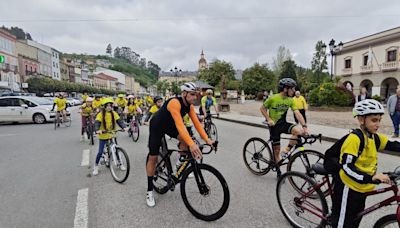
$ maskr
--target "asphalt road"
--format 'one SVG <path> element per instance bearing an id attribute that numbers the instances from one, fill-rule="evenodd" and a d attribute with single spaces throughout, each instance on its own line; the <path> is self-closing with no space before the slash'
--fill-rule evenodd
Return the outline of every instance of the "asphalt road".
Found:
<path id="1" fill-rule="evenodd" d="M 98 176 L 92 177 L 90 167 L 93 163 L 97 150 L 98 143 L 91 147 L 88 142 L 79 142 L 80 123 L 75 109 L 71 128 L 59 128 L 56 132 L 51 124 L 37 125 L 31 124 L 4 125 L 0 126 L 0 184 L 0 227 L 148 227 L 280 227 L 290 227 L 279 209 L 275 194 L 276 182 L 276 174 L 271 172 L 264 176 L 255 176 L 246 169 L 242 157 L 242 148 L 247 139 L 254 136 L 267 138 L 267 131 L 263 129 L 222 121 L 215 121 L 219 132 L 219 151 L 205 156 L 204 162 L 217 168 L 225 178 L 229 186 L 230 194 L 230 204 L 227 213 L 220 219 L 214 222 L 203 222 L 193 217 L 183 204 L 178 186 L 175 191 L 162 195 L 155 195 L 157 205 L 153 208 L 148 208 L 145 201 L 147 182 L 145 170 L 145 162 L 147 151 L 148 127 L 142 127 L 139 141 L 135 143 L 123 132 L 118 137 L 119 145 L 127 150 L 131 163 L 131 173 L 125 184 L 119 184 L 113 181 L 109 171 L 103 165 Z M 380 170 L 393 170 L 399 163 L 399 158 L 385 154 L 379 154 Z M 363 219 L 362 227 L 371 227 L 374 222 L 383 215 L 396 212 L 394 206 L 369 215 Z M 321 144 L 317 143 L 310 147 L 323 152 L 331 143 L 324 142 Z M 90 150 L 90 164 L 81 164 L 84 150 Z M 169 141 L 170 147 L 176 147 L 176 141 Z"/>

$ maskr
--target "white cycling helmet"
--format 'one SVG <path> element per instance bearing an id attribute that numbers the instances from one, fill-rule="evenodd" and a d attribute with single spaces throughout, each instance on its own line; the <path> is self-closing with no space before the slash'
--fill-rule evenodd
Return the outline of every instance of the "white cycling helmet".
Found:
<path id="1" fill-rule="evenodd" d="M 93 102 L 93 98 L 92 97 L 88 97 L 86 100 L 86 102 Z"/>
<path id="2" fill-rule="evenodd" d="M 354 108 L 353 109 L 353 115 L 354 117 L 358 116 L 362 116 L 372 114 L 384 114 L 384 109 L 381 103 L 373 99 L 367 99 L 356 103 Z"/>
<path id="3" fill-rule="evenodd" d="M 183 86 L 182 84 L 180 88 L 182 92 L 190 92 L 197 91 L 197 87 L 195 83 L 191 82 L 186 82 L 188 83 L 184 83 Z"/>

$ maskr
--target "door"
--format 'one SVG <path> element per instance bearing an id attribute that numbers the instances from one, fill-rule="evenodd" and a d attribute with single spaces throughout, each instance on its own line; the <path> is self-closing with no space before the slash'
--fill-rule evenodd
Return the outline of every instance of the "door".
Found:
<path id="1" fill-rule="evenodd" d="M 33 107 L 37 106 L 31 102 L 31 101 L 21 98 L 19 100 L 19 105 L 26 105 L 26 107 L 21 107 L 21 121 L 32 121 L 32 118 L 34 109 Z"/>
<path id="2" fill-rule="evenodd" d="M 10 108 L 11 120 L 9 121 L 23 121 L 24 108 L 20 106 L 22 105 L 22 104 L 19 98 L 9 98 L 10 100 Z"/>

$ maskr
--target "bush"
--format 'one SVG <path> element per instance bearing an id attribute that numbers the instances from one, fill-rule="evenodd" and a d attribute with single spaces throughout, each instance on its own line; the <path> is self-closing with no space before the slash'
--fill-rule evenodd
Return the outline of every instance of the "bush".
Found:
<path id="1" fill-rule="evenodd" d="M 383 100 L 383 98 L 382 97 L 378 95 L 375 95 L 371 98 L 380 102 L 384 101 Z"/>
<path id="2" fill-rule="evenodd" d="M 309 103 L 314 106 L 320 106 L 324 105 L 331 106 L 351 106 L 353 102 L 353 97 L 352 93 L 342 88 L 338 87 L 333 83 L 331 82 L 326 82 L 328 83 L 324 83 L 320 86 L 310 91 L 309 96 Z"/>

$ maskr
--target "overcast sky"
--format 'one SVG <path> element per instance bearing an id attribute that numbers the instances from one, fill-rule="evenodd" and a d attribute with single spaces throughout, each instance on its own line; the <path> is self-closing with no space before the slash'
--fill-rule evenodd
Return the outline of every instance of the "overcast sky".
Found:
<path id="1" fill-rule="evenodd" d="M 114 0 L 14 0 L 0 6 L 0 25 L 20 27 L 31 34 L 34 40 L 53 47 L 63 52 L 72 53 L 105 54 L 105 48 L 109 42 L 113 48 L 117 46 L 129 46 L 143 57 L 156 62 L 164 71 L 176 66 L 184 70 L 197 70 L 201 50 L 203 49 L 208 63 L 215 58 L 231 62 L 236 69 L 245 69 L 256 62 L 271 64 L 279 46 L 283 45 L 290 50 L 297 64 L 309 67 L 316 42 L 321 39 L 327 44 L 331 38 L 344 42 L 377 32 L 400 26 L 400 1 L 376 0 L 353 1 L 349 0 L 316 0 L 312 1 L 294 0 L 257 1 L 249 0 L 232 1 L 223 0 Z"/>

